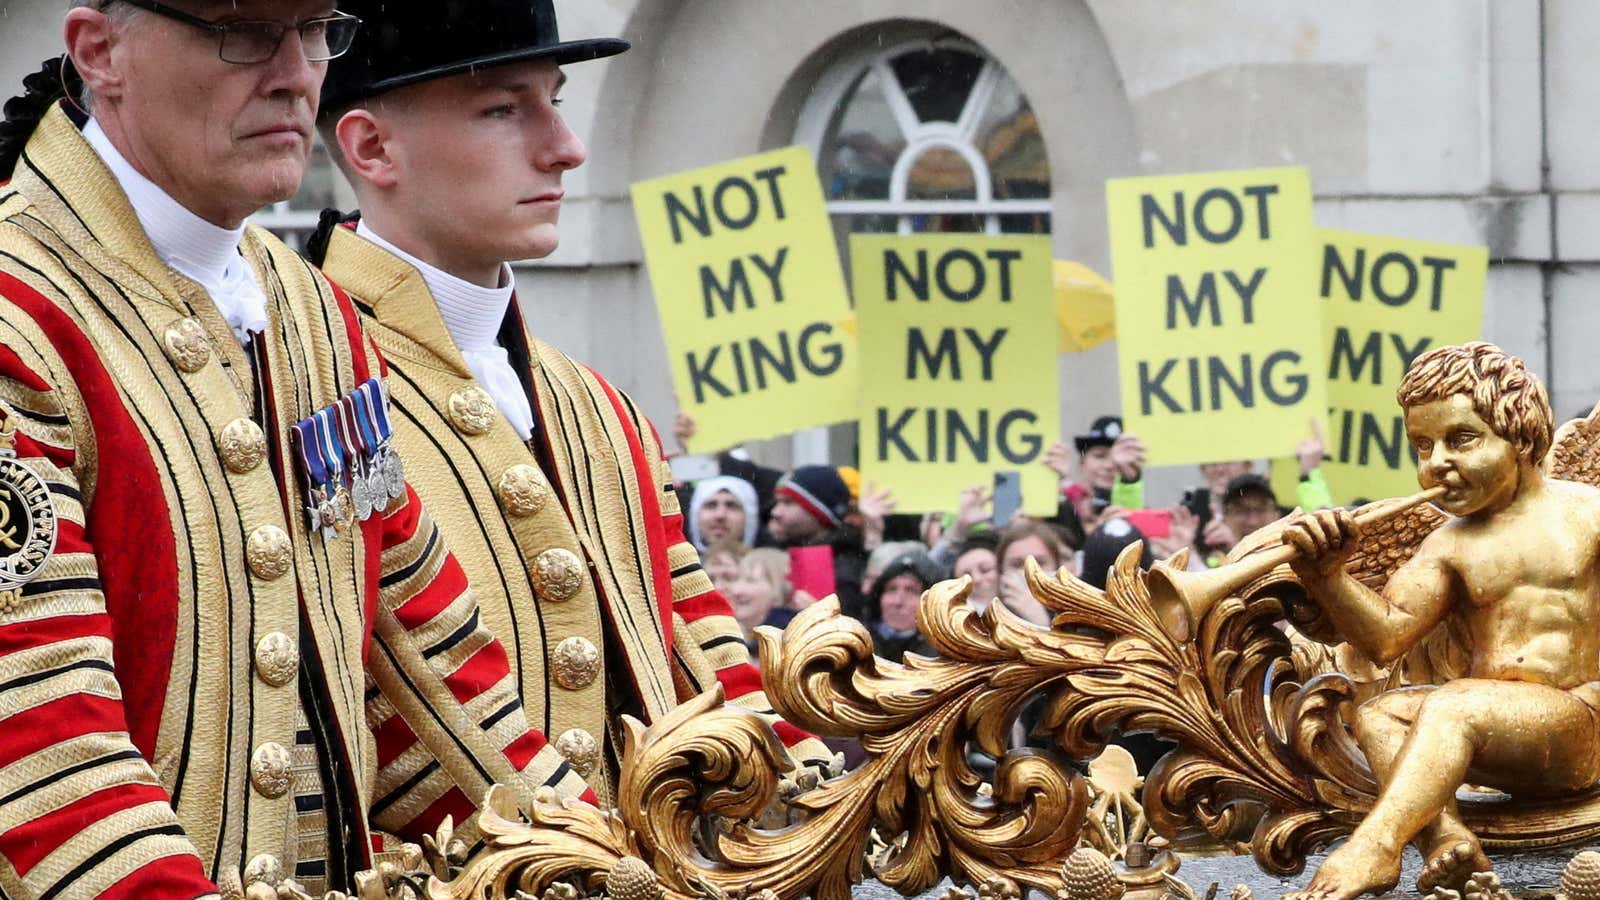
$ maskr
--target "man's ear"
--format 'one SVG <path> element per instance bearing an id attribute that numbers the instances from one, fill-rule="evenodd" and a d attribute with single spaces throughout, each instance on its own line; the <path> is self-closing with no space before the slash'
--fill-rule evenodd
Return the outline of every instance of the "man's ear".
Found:
<path id="1" fill-rule="evenodd" d="M 116 98 L 121 95 L 124 84 L 124 75 L 116 68 L 113 51 L 117 39 L 114 30 L 114 24 L 106 14 L 94 9 L 79 7 L 68 12 L 64 26 L 65 46 L 75 68 L 90 93 L 100 98 Z"/>
<path id="2" fill-rule="evenodd" d="M 391 133 L 385 121 L 368 109 L 359 107 L 344 114 L 335 125 L 334 133 L 348 173 L 377 188 L 385 189 L 394 187 L 398 180 L 397 164 L 390 152 Z"/>

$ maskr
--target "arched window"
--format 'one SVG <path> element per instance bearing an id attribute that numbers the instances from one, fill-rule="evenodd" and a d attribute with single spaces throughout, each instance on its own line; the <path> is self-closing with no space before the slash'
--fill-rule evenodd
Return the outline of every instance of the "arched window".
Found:
<path id="1" fill-rule="evenodd" d="M 968 40 L 951 36 L 901 42 L 865 57 L 855 56 L 822 80 L 801 123 L 802 141 L 809 124 L 828 207 L 842 236 L 851 232 L 893 232 L 958 231 L 991 233 L 1048 233 L 1050 229 L 1050 174 L 1046 150 L 1033 108 L 1004 67 Z"/>
<path id="2" fill-rule="evenodd" d="M 808 91 L 795 125 L 795 141 L 812 147 L 844 264 L 848 273 L 850 233 L 976 232 L 1049 234 L 1051 227 L 1051 181 L 1045 144 L 1034 112 L 1024 93 L 1003 66 L 973 42 L 928 22 L 901 22 L 861 29 L 838 44 Z M 792 454 L 797 463 L 856 458 L 856 427 L 848 423 L 794 435 Z M 899 29 L 899 39 L 883 42 L 884 29 Z"/>

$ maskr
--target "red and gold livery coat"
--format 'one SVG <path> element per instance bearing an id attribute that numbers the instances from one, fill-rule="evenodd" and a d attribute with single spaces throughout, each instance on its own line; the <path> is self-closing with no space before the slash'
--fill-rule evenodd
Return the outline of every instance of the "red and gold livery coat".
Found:
<path id="1" fill-rule="evenodd" d="M 121 189 L 60 108 L 40 122 L 9 185 L 0 186 L 0 412 L 17 426 L 16 456 L 46 482 L 59 521 L 57 548 L 37 576 L 0 607 L 0 894 L 11 898 L 204 896 L 239 869 L 247 880 L 280 871 L 348 890 L 352 870 L 369 865 L 378 831 L 416 839 L 448 815 L 464 822 L 492 782 L 584 794 L 583 782 L 525 718 L 504 648 L 483 628 L 464 575 L 414 493 L 330 542 L 307 532 L 304 497 L 288 441 L 289 427 L 355 389 L 382 366 L 349 301 L 270 234 L 251 228 L 240 248 L 269 297 L 270 326 L 245 351 L 201 288 L 160 262 Z"/>
<path id="2" fill-rule="evenodd" d="M 445 533 L 470 579 L 489 626 L 511 648 L 529 720 L 549 736 L 604 800 L 611 797 L 620 742 L 606 740 L 619 712 L 631 712 L 648 722 L 720 682 L 730 701 L 766 715 L 799 765 L 822 765 L 830 756 L 823 743 L 780 720 L 770 707 L 736 619 L 703 570 L 694 547 L 684 538 L 683 519 L 657 435 L 628 398 L 595 373 L 527 333 L 514 305 L 500 337 L 534 404 L 534 437 L 526 444 L 475 380 L 451 337 L 421 274 L 414 266 L 345 228 L 336 228 L 330 238 L 323 270 L 334 283 L 349 291 L 390 368 L 394 429 L 414 485 Z"/>

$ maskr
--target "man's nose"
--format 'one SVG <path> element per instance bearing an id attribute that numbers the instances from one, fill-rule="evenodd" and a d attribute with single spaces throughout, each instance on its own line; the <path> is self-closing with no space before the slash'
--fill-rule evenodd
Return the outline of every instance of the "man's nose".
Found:
<path id="1" fill-rule="evenodd" d="M 314 102 L 320 91 L 326 68 L 325 64 L 311 62 L 307 57 L 306 47 L 297 28 L 289 28 L 285 32 L 272 58 L 264 64 L 271 67 L 269 83 L 271 93 L 287 92 L 311 98 Z"/>

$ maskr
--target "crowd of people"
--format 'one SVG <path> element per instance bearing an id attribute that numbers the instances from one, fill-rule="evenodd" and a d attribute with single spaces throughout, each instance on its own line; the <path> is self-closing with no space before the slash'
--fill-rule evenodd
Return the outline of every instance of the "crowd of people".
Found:
<path id="1" fill-rule="evenodd" d="M 1243 537 L 1288 513 L 1293 506 L 1316 510 L 1333 504 L 1320 470 L 1325 445 L 1316 427 L 1294 450 L 1300 476 L 1296 497 L 1281 499 L 1253 461 L 1214 462 L 1199 466 L 1200 485 L 1164 507 L 1149 505 L 1144 477 L 1147 448 L 1137 435 L 1124 431 L 1118 416 L 1097 418 L 1086 432 L 1050 448 L 1043 460 L 1060 481 L 1060 500 L 1054 516 L 996 518 L 993 487 L 978 484 L 961 491 L 949 513 L 898 515 L 892 487 L 864 484 L 855 468 L 809 465 L 784 473 L 755 464 L 740 450 L 718 454 L 719 475 L 679 486 L 690 514 L 689 531 L 713 582 L 729 601 L 752 649 L 757 626 L 784 626 L 795 614 L 828 593 L 837 596 L 843 613 L 861 621 L 871 633 L 878 656 L 899 661 L 908 652 L 933 653 L 918 628 L 917 609 L 921 594 L 942 579 L 970 578 L 969 604 L 980 611 L 996 600 L 1026 621 L 1047 628 L 1051 615 L 1027 587 L 1024 567 L 1030 558 L 1048 573 L 1063 569 L 1102 589 L 1109 570 L 1128 545 L 1143 543 L 1141 567 L 1188 549 L 1188 567 L 1198 570 L 1219 564 Z M 692 417 L 680 413 L 674 430 L 680 446 L 687 446 L 696 432 Z"/>

